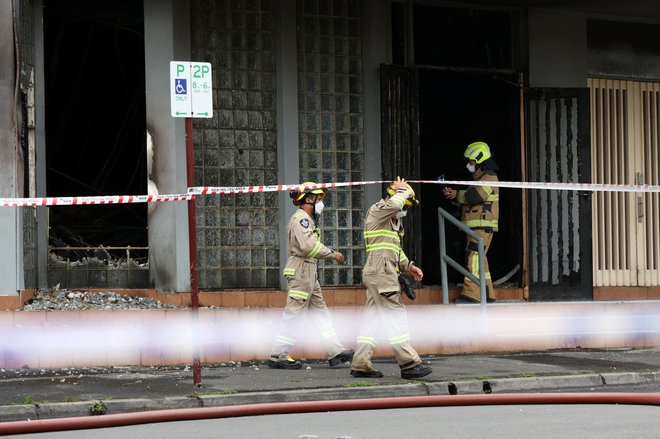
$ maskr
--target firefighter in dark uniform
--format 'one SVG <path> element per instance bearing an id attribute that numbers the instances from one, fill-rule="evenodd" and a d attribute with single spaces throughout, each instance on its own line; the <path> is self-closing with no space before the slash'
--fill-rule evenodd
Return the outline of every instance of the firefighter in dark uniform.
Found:
<path id="1" fill-rule="evenodd" d="M 403 234 L 402 218 L 406 215 L 408 208 L 418 204 L 413 190 L 405 181 L 398 177 L 387 189 L 382 200 L 371 206 L 366 215 L 364 227 L 364 237 L 366 245 L 367 260 L 363 270 L 363 281 L 366 287 L 366 304 L 365 317 L 357 338 L 355 353 L 351 366 L 351 376 L 358 378 L 379 378 L 384 375 L 372 366 L 371 358 L 377 343 L 378 331 L 383 329 L 394 352 L 403 379 L 421 378 L 431 373 L 432 369 L 423 365 L 418 354 L 410 344 L 407 316 L 401 296 L 399 277 L 401 272 L 412 276 L 415 280 L 420 281 L 423 277 L 423 271 L 407 258 L 401 247 L 401 238 Z"/>
<path id="2" fill-rule="evenodd" d="M 483 240 L 484 248 L 484 265 L 487 288 L 487 302 L 495 302 L 493 285 L 486 255 L 490 246 L 494 233 L 498 231 L 499 203 L 499 187 L 486 185 L 472 186 L 465 190 L 458 190 L 448 187 L 443 189 L 445 197 L 451 200 L 461 208 L 461 221 L 480 236 Z M 472 173 L 472 180 L 486 182 L 499 180 L 496 173 L 498 168 L 492 156 L 489 146 L 484 142 L 474 142 L 469 145 L 463 156 L 468 159 L 467 169 Z M 479 265 L 478 244 L 474 238 L 467 236 L 466 255 L 466 265 L 468 272 L 479 278 Z M 457 298 L 456 303 L 467 303 L 480 302 L 480 287 L 465 276 L 461 295 Z"/>
<path id="3" fill-rule="evenodd" d="M 323 200 L 325 193 L 323 189 L 308 187 L 316 184 L 312 182 L 305 182 L 298 188 L 291 191 L 290 195 L 295 206 L 299 207 L 291 217 L 287 228 L 288 250 L 289 255 L 286 266 L 283 271 L 288 283 L 288 296 L 279 331 L 275 338 L 268 367 L 279 369 L 300 369 L 303 364 L 291 358 L 290 354 L 300 330 L 300 324 L 304 313 L 319 330 L 330 367 L 352 360 L 353 350 L 346 350 L 338 339 L 328 310 L 323 297 L 317 274 L 318 259 L 333 259 L 339 264 L 344 264 L 344 257 L 342 253 L 333 250 L 320 243 L 320 231 L 317 227 L 318 218 L 324 207 Z"/>

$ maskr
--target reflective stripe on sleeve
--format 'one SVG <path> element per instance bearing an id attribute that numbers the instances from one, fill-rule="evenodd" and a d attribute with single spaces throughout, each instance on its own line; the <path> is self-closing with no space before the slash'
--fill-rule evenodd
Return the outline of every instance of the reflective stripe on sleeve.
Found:
<path id="1" fill-rule="evenodd" d="M 321 242 L 317 242 L 315 246 L 312 250 L 308 255 L 308 257 L 313 258 L 318 254 L 322 247 L 322 246 Z"/>
<path id="2" fill-rule="evenodd" d="M 403 208 L 405 204 L 406 198 L 405 198 L 398 194 L 396 194 L 389 198 L 398 204 L 399 204 L 401 209 Z"/>

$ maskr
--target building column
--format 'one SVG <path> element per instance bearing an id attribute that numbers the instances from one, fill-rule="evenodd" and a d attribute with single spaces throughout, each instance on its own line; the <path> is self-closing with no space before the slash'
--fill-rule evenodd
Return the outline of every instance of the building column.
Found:
<path id="1" fill-rule="evenodd" d="M 147 127 L 152 134 L 154 147 L 152 179 L 155 183 L 160 194 L 174 194 L 185 193 L 187 189 L 186 168 L 185 128 L 184 118 L 172 118 L 170 112 L 170 61 L 190 60 L 190 47 L 189 2 L 185 0 L 144 0 L 145 68 Z M 190 276 L 187 207 L 186 202 L 157 203 L 148 216 L 149 261 L 150 279 L 159 292 L 190 292 Z"/>
<path id="2" fill-rule="evenodd" d="M 277 133 L 278 155 L 278 181 L 282 184 L 289 184 L 300 183 L 299 165 L 298 122 L 297 69 L 296 23 L 296 0 L 282 0 L 279 4 L 277 33 L 277 61 L 276 65 L 277 73 Z M 280 267 L 285 267 L 288 258 L 287 249 L 287 228 L 289 217 L 294 213 L 295 209 L 287 192 L 280 192 L 279 197 L 279 221 Z M 287 286 L 286 280 L 280 272 L 280 288 L 285 290 Z"/>
<path id="3" fill-rule="evenodd" d="M 389 51 L 390 34 L 387 24 L 389 22 L 388 13 L 389 2 L 385 2 L 378 0 L 363 0 L 362 11 L 369 11 L 363 15 L 363 40 L 364 98 L 365 178 L 369 180 L 380 180 L 382 172 L 381 153 L 381 95 L 380 64 L 391 62 Z M 365 187 L 366 207 L 381 199 L 382 193 L 381 185 L 369 185 Z"/>
<path id="4" fill-rule="evenodd" d="M 14 1 L 0 2 L 0 61 L 0 96 L 0 198 L 12 198 L 21 196 L 21 175 L 18 171 L 21 164 L 21 159 L 17 141 L 17 105 L 15 91 L 16 80 L 13 27 L 13 10 Z M 2 230 L 2 238 L 0 248 L 0 295 L 15 295 L 23 286 L 23 256 L 21 208 L 11 207 L 0 207 L 0 230 Z"/>

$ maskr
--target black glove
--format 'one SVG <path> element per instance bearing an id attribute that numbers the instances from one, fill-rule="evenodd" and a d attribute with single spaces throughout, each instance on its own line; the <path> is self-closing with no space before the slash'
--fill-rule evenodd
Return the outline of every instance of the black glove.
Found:
<path id="1" fill-rule="evenodd" d="M 398 275 L 398 280 L 404 292 L 408 298 L 414 301 L 416 298 L 416 293 L 412 287 L 412 286 L 408 279 L 401 274 Z"/>

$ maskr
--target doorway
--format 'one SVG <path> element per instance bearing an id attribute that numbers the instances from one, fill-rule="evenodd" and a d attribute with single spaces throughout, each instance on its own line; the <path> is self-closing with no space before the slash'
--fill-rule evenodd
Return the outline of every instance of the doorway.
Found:
<path id="1" fill-rule="evenodd" d="M 43 0 L 45 88 L 47 195 L 51 197 L 138 194 L 147 194 L 146 133 L 143 3 L 135 0 Z M 80 259 L 87 256 L 84 247 L 143 247 L 140 251 L 132 250 L 131 258 L 147 260 L 147 206 L 143 204 L 53 207 L 49 209 L 49 243 L 51 247 L 75 247 L 80 250 L 68 250 L 66 258 Z M 126 257 L 126 250 L 117 249 L 117 258 Z"/>
<path id="2" fill-rule="evenodd" d="M 660 181 L 660 83 L 589 78 L 592 138 L 591 144 L 592 168 L 592 179 L 594 183 L 614 184 L 641 184 L 658 185 Z M 660 194 L 654 193 L 598 192 L 593 198 L 593 250 L 594 286 L 654 286 L 660 284 Z"/>
<path id="3" fill-rule="evenodd" d="M 445 180 L 465 180 L 471 177 L 466 168 L 466 160 L 463 155 L 467 145 L 475 141 L 485 141 L 491 148 L 495 160 L 499 166 L 498 176 L 501 181 L 521 181 L 520 131 L 520 112 L 519 91 L 516 76 L 507 74 L 447 71 L 440 69 L 419 69 L 420 177 L 425 180 L 435 180 L 443 175 Z M 515 268 L 522 266 L 523 242 L 521 222 L 521 192 L 516 189 L 500 189 L 500 205 L 499 232 L 495 235 L 488 257 L 492 279 L 496 281 L 512 273 L 507 283 L 517 287 L 521 284 L 521 270 Z M 442 196 L 442 187 L 438 185 L 422 185 L 421 189 L 422 233 L 422 261 L 425 273 L 424 284 L 438 286 L 441 282 L 439 262 L 438 231 L 438 206 L 458 216 L 458 209 Z M 465 233 L 450 225 L 447 229 L 447 254 L 457 261 L 465 261 Z M 463 276 L 451 268 L 448 272 L 448 282 L 455 284 L 463 282 Z"/>

